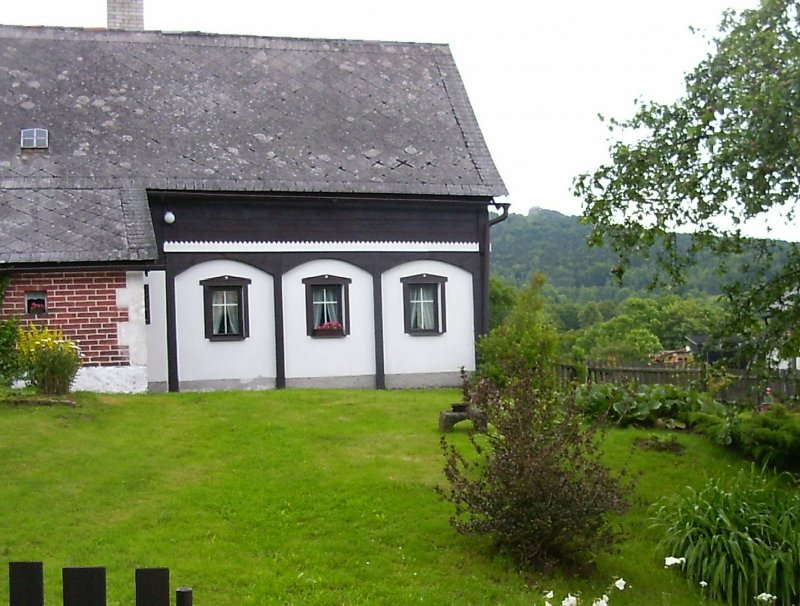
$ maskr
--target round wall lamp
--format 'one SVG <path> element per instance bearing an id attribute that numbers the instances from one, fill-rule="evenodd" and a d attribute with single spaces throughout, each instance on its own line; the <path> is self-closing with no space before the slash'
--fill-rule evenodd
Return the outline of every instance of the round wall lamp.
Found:
<path id="1" fill-rule="evenodd" d="M 173 224 L 175 222 L 176 218 L 175 214 L 171 211 L 168 210 L 164 213 L 163 218 L 164 222 L 169 225 Z"/>

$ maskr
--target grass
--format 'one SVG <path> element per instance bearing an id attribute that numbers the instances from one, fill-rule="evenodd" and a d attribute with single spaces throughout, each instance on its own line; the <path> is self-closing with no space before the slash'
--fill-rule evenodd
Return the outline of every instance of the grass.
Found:
<path id="1" fill-rule="evenodd" d="M 743 465 L 720 448 L 699 436 L 681 435 L 682 455 L 631 448 L 634 440 L 653 433 L 629 429 L 612 431 L 604 446 L 608 462 L 641 473 L 636 504 L 624 520 L 628 537 L 615 554 L 600 555 L 591 579 L 562 575 L 547 579 L 518 572 L 507 560 L 493 556 L 484 540 L 457 535 L 448 524 L 449 508 L 432 490 L 442 480 L 443 459 L 439 448 L 438 413 L 460 398 L 457 391 L 282 391 L 113 396 L 78 394 L 78 406 L 0 406 L 0 561 L 40 560 L 45 563 L 47 604 L 60 604 L 60 569 L 65 566 L 100 565 L 108 567 L 108 606 L 133 604 L 133 571 L 136 566 L 165 566 L 171 569 L 172 586 L 193 586 L 196 604 L 238 606 L 269 604 L 543 604 L 542 593 L 553 588 L 558 602 L 569 591 L 599 597 L 616 577 L 624 577 L 630 588 L 612 595 L 612 605 L 697 605 L 701 594 L 676 572 L 663 570 L 663 555 L 654 551 L 660 532 L 651 527 L 646 508 L 661 496 L 690 486 L 700 489 L 711 476 L 732 477 Z M 7 566 L 0 567 L 0 604 L 8 603 Z M 466 429 L 458 425 L 451 439 L 466 444 Z"/>

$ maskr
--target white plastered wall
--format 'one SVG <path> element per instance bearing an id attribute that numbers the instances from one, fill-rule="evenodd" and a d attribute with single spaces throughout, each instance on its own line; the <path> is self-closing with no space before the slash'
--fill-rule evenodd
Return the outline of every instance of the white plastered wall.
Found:
<path id="1" fill-rule="evenodd" d="M 443 262 L 421 260 L 403 264 L 386 271 L 382 276 L 384 350 L 387 386 L 392 387 L 457 384 L 460 370 L 474 371 L 475 366 L 474 342 L 475 338 L 473 294 L 473 283 L 471 274 L 465 270 Z M 405 333 L 402 278 L 425 273 L 447 277 L 445 285 L 446 332 L 435 336 L 413 336 Z"/>
<path id="2" fill-rule="evenodd" d="M 375 364 L 373 287 L 371 274 L 342 260 L 321 259 L 302 264 L 283 275 L 283 301 L 285 357 L 287 386 L 354 387 L 374 387 Z M 306 291 L 302 279 L 326 274 L 352 279 L 349 285 L 350 319 L 350 334 L 337 338 L 315 338 L 307 335 L 306 314 Z"/>
<path id="3" fill-rule="evenodd" d="M 274 315 L 274 288 L 272 276 L 252 266 L 240 262 L 225 260 L 215 260 L 196 265 L 179 274 L 175 280 L 176 316 L 178 370 L 181 389 L 263 388 L 274 387 L 276 373 Z M 203 288 L 199 281 L 226 275 L 248 278 L 249 337 L 243 340 L 229 341 L 211 341 L 205 338 Z"/>
<path id="4" fill-rule="evenodd" d="M 149 271 L 144 280 L 149 289 L 150 322 L 146 327 L 148 360 L 147 377 L 149 390 L 166 391 L 168 378 L 167 353 L 166 298 L 166 275 L 164 271 Z"/>

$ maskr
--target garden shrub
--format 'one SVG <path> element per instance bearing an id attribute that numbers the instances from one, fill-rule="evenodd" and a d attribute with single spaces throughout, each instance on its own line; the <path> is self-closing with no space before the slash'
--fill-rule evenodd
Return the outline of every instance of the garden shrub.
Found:
<path id="1" fill-rule="evenodd" d="M 472 435 L 470 439 L 475 452 L 467 456 L 442 438 L 447 487 L 439 487 L 437 492 L 456 507 L 450 522 L 460 533 L 490 536 L 497 549 L 509 554 L 520 566 L 539 568 L 558 563 L 572 564 L 586 562 L 596 551 L 610 548 L 618 534 L 614 516 L 626 510 L 630 484 L 619 474 L 614 474 L 601 463 L 597 437 L 593 428 L 586 425 L 572 404 L 558 404 L 551 390 L 538 388 L 539 374 L 529 366 L 523 366 L 515 372 L 504 372 L 507 379 L 500 388 L 484 378 L 470 388 L 470 401 L 480 406 L 488 421 L 488 433 Z"/>
<path id="2" fill-rule="evenodd" d="M 558 348 L 558 337 L 556 329 L 546 318 L 543 309 L 544 303 L 539 293 L 544 283 L 543 276 L 534 276 L 529 284 L 521 293 L 514 308 L 510 311 L 501 325 L 495 328 L 477 342 L 477 350 L 479 361 L 478 376 L 487 378 L 497 385 L 503 386 L 511 379 L 506 372 L 511 368 L 526 368 L 526 373 L 534 375 L 539 390 L 554 390 L 556 385 L 556 372 L 555 365 Z"/>
<path id="3" fill-rule="evenodd" d="M 20 362 L 17 348 L 18 332 L 18 324 L 17 320 L 12 318 L 4 321 L 0 321 L 0 386 L 6 387 L 10 386 L 19 375 L 20 371 Z"/>
<path id="4" fill-rule="evenodd" d="M 783 470 L 800 470 L 800 415 L 779 404 L 773 404 L 764 410 L 756 411 L 743 411 L 731 408 L 709 412 L 694 413 L 689 416 L 690 422 L 696 430 L 720 443 L 738 451 L 745 457 L 762 465 L 770 465 Z"/>
<path id="5" fill-rule="evenodd" d="M 665 527 L 665 535 L 659 545 L 667 556 L 685 558 L 683 569 L 692 585 L 707 583 L 706 590 L 712 598 L 725 600 L 728 604 L 740 606 L 754 603 L 755 595 L 766 594 L 777 596 L 777 604 L 785 606 L 797 603 L 800 593 L 800 499 L 795 481 L 786 474 L 779 476 L 752 470 L 738 474 L 734 481 L 724 482 L 714 479 L 701 491 L 690 490 L 687 495 L 664 499 L 658 505 L 654 515 L 655 524 Z"/>
<path id="6" fill-rule="evenodd" d="M 31 324 L 19 331 L 18 344 L 21 366 L 29 383 L 41 393 L 48 395 L 61 395 L 68 392 L 80 366 L 80 355 L 77 345 L 72 341 L 66 338 L 60 329 L 40 328 Z"/>

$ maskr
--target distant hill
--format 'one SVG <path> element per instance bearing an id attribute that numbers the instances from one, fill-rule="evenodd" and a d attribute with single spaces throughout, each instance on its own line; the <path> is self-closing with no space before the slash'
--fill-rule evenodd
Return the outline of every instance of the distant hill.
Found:
<path id="1" fill-rule="evenodd" d="M 622 289 L 612 281 L 611 269 L 616 264 L 616 257 L 608 247 L 589 248 L 586 242 L 591 226 L 579 224 L 579 217 L 564 215 L 556 211 L 534 208 L 526 215 L 510 214 L 507 220 L 492 227 L 492 273 L 515 286 L 525 285 L 533 271 L 547 276 L 549 295 L 557 294 L 579 302 L 608 299 L 619 301 L 629 296 L 652 294 L 647 288 L 653 276 L 653 264 L 648 261 L 637 261 L 625 274 Z M 722 279 L 715 274 L 719 262 L 707 254 L 700 257 L 698 263 L 687 274 L 687 284 L 683 287 L 657 291 L 698 296 L 722 294 Z"/>

